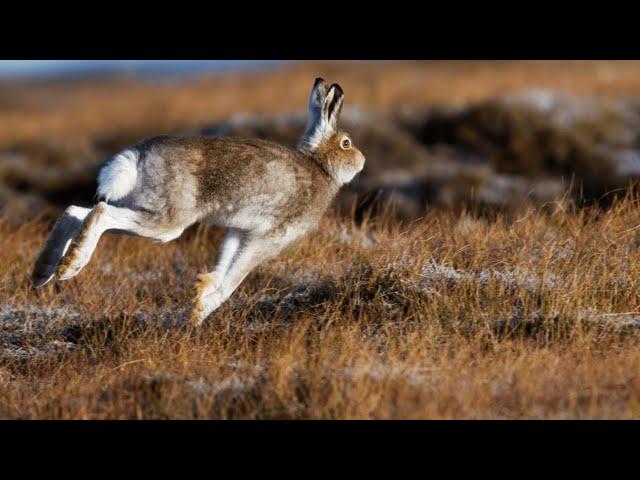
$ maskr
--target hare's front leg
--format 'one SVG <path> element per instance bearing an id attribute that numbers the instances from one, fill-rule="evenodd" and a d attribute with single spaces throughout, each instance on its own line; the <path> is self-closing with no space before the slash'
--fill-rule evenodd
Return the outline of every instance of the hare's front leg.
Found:
<path id="1" fill-rule="evenodd" d="M 234 230 L 229 233 L 225 239 L 220 257 L 214 272 L 208 274 L 200 275 L 196 284 L 194 307 L 191 316 L 192 323 L 197 326 L 201 324 L 207 316 L 219 307 L 223 302 L 227 300 L 252 269 L 256 267 L 261 262 L 274 256 L 281 251 L 284 246 L 266 235 L 239 232 Z"/>
<path id="2" fill-rule="evenodd" d="M 230 228 L 222 243 L 221 250 L 216 266 L 212 272 L 198 275 L 194 288 L 194 305 L 191 316 L 192 323 L 198 324 L 212 311 L 223 302 L 218 302 L 219 292 L 223 280 L 243 240 L 243 236 L 241 232 Z"/>

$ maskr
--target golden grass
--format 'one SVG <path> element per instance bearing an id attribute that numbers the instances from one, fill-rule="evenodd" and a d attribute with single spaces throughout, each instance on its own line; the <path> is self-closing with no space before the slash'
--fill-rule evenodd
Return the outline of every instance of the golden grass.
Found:
<path id="1" fill-rule="evenodd" d="M 35 221 L 17 228 L 0 223 L 0 301 L 4 322 L 0 368 L 0 418 L 636 418 L 640 412 L 640 338 L 636 326 L 640 304 L 637 287 L 640 270 L 638 255 L 640 212 L 639 200 L 630 194 L 607 210 L 523 210 L 511 218 L 433 210 L 427 217 L 409 225 L 382 220 L 366 222 L 360 229 L 330 214 L 311 237 L 254 271 L 228 302 L 197 331 L 179 324 L 188 312 L 190 289 L 198 273 L 211 266 L 222 232 L 201 225 L 170 244 L 110 235 L 103 238 L 91 262 L 77 278 L 33 292 L 26 277 L 49 226 Z"/>
<path id="2" fill-rule="evenodd" d="M 141 239 L 105 235 L 86 270 L 69 282 L 53 284 L 35 292 L 28 283 L 29 270 L 52 224 L 41 221 L 19 224 L 0 221 L 0 418 L 637 418 L 640 413 L 640 299 L 638 295 L 640 224 L 639 200 L 631 194 L 605 209 L 568 209 L 565 202 L 539 209 L 523 208 L 508 216 L 436 210 L 410 225 L 393 221 L 390 214 L 357 228 L 342 217 L 330 213 L 311 237 L 254 271 L 227 303 L 197 331 L 181 325 L 189 311 L 191 290 L 197 275 L 212 266 L 223 231 L 201 226 L 191 229 L 179 240 L 163 245 Z M 54 163 L 57 159 L 38 155 L 40 143 L 51 142 L 78 155 L 91 155 L 96 140 L 131 143 L 144 136 L 194 127 L 241 113 L 273 113 L 301 110 L 316 74 L 341 83 L 347 93 L 349 106 L 392 108 L 438 104 L 461 105 L 515 89 L 542 87 L 570 92 L 628 96 L 640 93 L 640 62 L 409 62 L 387 63 L 313 62 L 257 74 L 225 75 L 178 84 L 148 85 L 124 81 L 0 86 L 0 151 L 33 142 L 33 159 Z"/>

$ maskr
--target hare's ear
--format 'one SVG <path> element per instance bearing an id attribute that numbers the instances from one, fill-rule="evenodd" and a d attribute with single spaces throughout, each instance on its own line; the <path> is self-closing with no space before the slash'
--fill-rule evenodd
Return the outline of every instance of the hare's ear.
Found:
<path id="1" fill-rule="evenodd" d="M 328 127 L 324 114 L 324 108 L 326 101 L 327 94 L 329 89 L 323 78 L 316 78 L 310 94 L 308 105 L 308 116 L 305 130 L 299 144 L 299 148 L 304 151 L 310 151 L 316 148 L 322 138 L 323 138 Z"/>
<path id="2" fill-rule="evenodd" d="M 308 106 L 309 114 L 309 120 L 313 116 L 315 116 L 321 112 L 324 101 L 328 91 L 328 88 L 324 79 L 320 77 L 316 78 L 310 94 Z"/>
<path id="3" fill-rule="evenodd" d="M 332 84 L 324 100 L 323 109 L 323 119 L 328 124 L 330 131 L 335 131 L 337 128 L 337 124 L 342 108 L 344 97 L 343 89 L 337 84 Z"/>

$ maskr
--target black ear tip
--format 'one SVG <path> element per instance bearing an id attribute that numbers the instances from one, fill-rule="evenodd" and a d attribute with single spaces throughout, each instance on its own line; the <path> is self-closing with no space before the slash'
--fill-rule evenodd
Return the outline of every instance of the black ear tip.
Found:
<path id="1" fill-rule="evenodd" d="M 314 88 L 318 86 L 320 84 L 325 82 L 325 80 L 323 78 L 319 77 L 318 76 L 315 80 L 314 84 Z"/>
<path id="2" fill-rule="evenodd" d="M 339 97 L 340 96 L 344 95 L 344 93 L 342 89 L 339 84 L 335 83 L 331 85 L 330 89 L 335 89 L 335 95 Z"/>

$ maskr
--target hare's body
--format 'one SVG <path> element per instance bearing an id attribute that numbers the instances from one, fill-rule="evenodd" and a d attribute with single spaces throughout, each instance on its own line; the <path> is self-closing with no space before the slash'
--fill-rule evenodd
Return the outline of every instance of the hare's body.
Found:
<path id="1" fill-rule="evenodd" d="M 320 219 L 339 187 L 316 161 L 295 151 L 271 142 L 252 139 L 248 140 L 210 137 L 171 137 L 165 136 L 146 140 L 114 158 L 113 162 L 136 161 L 136 183 L 126 195 L 109 201 L 112 205 L 146 213 L 158 228 L 165 228 L 167 238 L 198 221 L 202 221 L 220 226 L 261 233 L 291 230 L 293 225 L 312 226 Z M 101 185 L 104 196 L 108 198 L 109 188 Z M 117 185 L 113 185 L 110 190 L 116 190 Z"/>
<path id="2" fill-rule="evenodd" d="M 365 158 L 352 145 L 346 135 L 336 131 L 335 126 L 342 102 L 342 92 L 336 84 L 328 91 L 323 81 L 317 80 L 310 101 L 310 120 L 299 149 L 295 151 L 274 143 L 255 139 L 235 139 L 216 137 L 189 137 L 163 136 L 145 140 L 115 156 L 100 172 L 98 194 L 103 200 L 92 208 L 70 207 L 56 224 L 34 268 L 32 278 L 35 286 L 42 286 L 57 274 L 60 280 L 66 280 L 76 275 L 88 263 L 101 235 L 109 229 L 166 242 L 179 237 L 186 228 L 199 221 L 229 228 L 215 271 L 198 277 L 193 319 L 198 324 L 227 298 L 258 263 L 276 255 L 286 246 L 299 239 L 315 227 L 341 185 L 352 178 L 362 167 Z"/>

